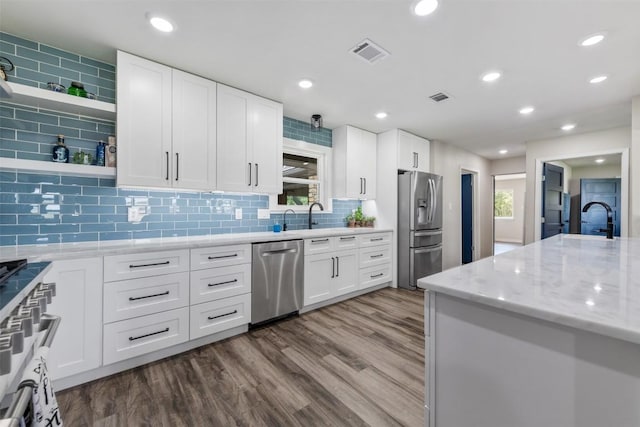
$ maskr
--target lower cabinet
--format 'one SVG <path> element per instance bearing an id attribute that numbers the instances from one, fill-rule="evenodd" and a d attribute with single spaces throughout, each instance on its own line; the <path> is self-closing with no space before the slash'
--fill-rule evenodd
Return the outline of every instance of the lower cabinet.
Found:
<path id="1" fill-rule="evenodd" d="M 61 316 L 62 320 L 56 334 L 54 344 L 49 352 L 47 365 L 52 379 L 59 379 L 91 370 L 100 367 L 102 360 L 102 292 L 103 258 L 95 258 L 54 261 L 51 271 L 45 276 L 45 282 L 56 282 L 56 295 L 47 309 L 49 313 Z"/>
<path id="2" fill-rule="evenodd" d="M 193 339 L 202 337 L 211 334 L 223 331 L 234 327 L 243 325 L 251 322 L 251 293 L 240 295 L 195 305 L 190 307 L 190 338 Z"/>

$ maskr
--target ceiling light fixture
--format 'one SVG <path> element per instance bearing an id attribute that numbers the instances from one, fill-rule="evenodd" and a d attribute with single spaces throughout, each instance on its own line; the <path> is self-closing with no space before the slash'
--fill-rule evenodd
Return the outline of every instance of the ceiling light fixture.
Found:
<path id="1" fill-rule="evenodd" d="M 431 14 L 437 9 L 438 5 L 438 0 L 420 0 L 413 4 L 413 13 L 418 16 L 426 16 Z"/>
<path id="2" fill-rule="evenodd" d="M 600 83 L 606 80 L 607 80 L 608 77 L 605 75 L 601 75 L 603 76 L 598 76 L 591 79 L 590 82 L 590 83 L 595 84 Z"/>
<path id="3" fill-rule="evenodd" d="M 595 45 L 599 43 L 604 40 L 605 36 L 603 33 L 597 33 L 599 34 L 595 34 L 591 35 L 584 39 L 579 42 L 580 45 L 586 47 Z"/>
<path id="4" fill-rule="evenodd" d="M 599 158 L 594 161 L 599 164 L 600 164 L 606 161 L 605 160 L 604 158 Z"/>
<path id="5" fill-rule="evenodd" d="M 576 126 L 575 124 L 569 123 L 571 124 L 566 124 L 561 127 L 562 130 L 565 131 L 569 131 L 573 130 Z"/>
<path id="6" fill-rule="evenodd" d="M 496 71 L 491 71 L 493 72 L 489 72 L 483 75 L 481 78 L 484 82 L 493 82 L 497 80 L 501 77 L 501 73 Z"/>
<path id="7" fill-rule="evenodd" d="M 500 150 L 499 149 L 499 154 L 502 154 L 503 155 L 508 153 L 508 150 L 504 149 Z"/>
<path id="8" fill-rule="evenodd" d="M 519 110 L 519 113 L 523 115 L 527 115 L 531 113 L 535 110 L 534 107 L 530 106 L 526 106 L 528 107 L 524 107 Z"/>
<path id="9" fill-rule="evenodd" d="M 313 82 L 312 81 L 307 79 L 304 79 L 300 81 L 299 80 L 298 84 L 300 88 L 306 89 L 310 88 L 313 86 Z"/>
<path id="10" fill-rule="evenodd" d="M 323 120 L 321 115 L 319 114 L 313 114 L 311 117 L 310 122 L 312 129 L 317 131 L 321 129 L 323 124 Z"/>
<path id="11" fill-rule="evenodd" d="M 385 112 L 379 112 L 374 116 L 379 119 L 383 119 L 387 117 L 389 115 Z"/>
<path id="12" fill-rule="evenodd" d="M 149 15 L 149 21 L 153 27 L 162 32 L 168 33 L 173 31 L 174 27 L 172 23 L 166 19 L 155 15 Z"/>

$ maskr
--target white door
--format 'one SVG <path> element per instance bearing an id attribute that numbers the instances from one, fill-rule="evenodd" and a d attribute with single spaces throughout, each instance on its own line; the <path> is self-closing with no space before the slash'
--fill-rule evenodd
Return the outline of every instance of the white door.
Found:
<path id="1" fill-rule="evenodd" d="M 377 137 L 374 133 L 366 131 L 361 131 L 361 139 L 360 148 L 361 152 L 360 154 L 361 174 L 363 178 L 363 198 L 368 199 L 376 199 L 376 190 L 377 146 Z"/>
<path id="2" fill-rule="evenodd" d="M 414 149 L 413 142 L 413 135 L 398 129 L 397 138 L 397 143 L 398 169 L 410 171 L 416 169 L 416 156 L 417 154 Z"/>
<path id="3" fill-rule="evenodd" d="M 416 170 L 423 172 L 430 172 L 430 141 L 419 137 L 415 137 L 414 143 L 414 147 L 413 151 L 417 154 L 416 163 Z"/>
<path id="4" fill-rule="evenodd" d="M 173 149 L 171 161 L 172 171 L 170 178 L 174 188 L 210 191 L 216 189 L 216 82 L 177 70 L 173 70 Z"/>
<path id="5" fill-rule="evenodd" d="M 252 191 L 253 163 L 248 159 L 247 144 L 247 123 L 250 94 L 218 83 L 217 98 L 217 186 L 219 190 L 232 191 Z"/>
<path id="6" fill-rule="evenodd" d="M 172 122 L 171 118 L 172 108 L 172 75 L 171 68 L 119 51 L 117 55 L 117 98 L 118 102 L 117 115 L 118 155 L 117 180 L 118 185 L 170 187 Z"/>
<path id="7" fill-rule="evenodd" d="M 362 135 L 365 131 L 351 126 L 347 126 L 346 131 L 346 182 L 346 197 L 353 198 L 360 198 L 364 197 L 364 171 L 366 167 L 362 162 L 362 157 L 366 147 Z"/>
<path id="8" fill-rule="evenodd" d="M 102 303 L 103 299 L 102 288 L 103 267 L 102 258 L 63 260 L 54 262 L 52 268 L 45 278 L 45 282 L 56 282 L 56 295 L 47 309 L 49 313 L 62 316 L 61 322 L 50 350 L 47 363 L 53 379 L 59 379 L 97 368 L 101 365 L 102 347 Z"/>
<path id="9" fill-rule="evenodd" d="M 305 256 L 304 289 L 304 305 L 307 306 L 326 300 L 334 296 L 332 291 L 335 274 L 335 257 L 328 254 L 318 254 L 316 255 Z"/>
<path id="10" fill-rule="evenodd" d="M 283 105 L 254 95 L 250 108 L 250 133 L 249 137 L 254 170 L 252 175 L 253 179 L 252 185 L 255 192 L 274 194 L 282 194 L 282 150 L 283 128 Z"/>
<path id="11" fill-rule="evenodd" d="M 358 262 L 357 252 L 353 251 L 344 251 L 335 253 L 336 259 L 336 265 L 335 278 L 333 284 L 334 293 L 333 297 L 346 294 L 358 290 L 358 271 L 359 267 Z"/>

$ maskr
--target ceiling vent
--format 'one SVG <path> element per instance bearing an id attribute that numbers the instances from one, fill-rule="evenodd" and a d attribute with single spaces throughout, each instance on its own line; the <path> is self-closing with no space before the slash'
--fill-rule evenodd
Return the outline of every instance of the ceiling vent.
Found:
<path id="1" fill-rule="evenodd" d="M 450 98 L 448 95 L 442 92 L 440 92 L 430 96 L 429 98 L 436 102 L 441 102 L 446 100 Z"/>
<path id="2" fill-rule="evenodd" d="M 388 52 L 368 39 L 366 39 L 360 42 L 350 51 L 367 62 L 372 64 L 388 56 L 390 52 Z"/>

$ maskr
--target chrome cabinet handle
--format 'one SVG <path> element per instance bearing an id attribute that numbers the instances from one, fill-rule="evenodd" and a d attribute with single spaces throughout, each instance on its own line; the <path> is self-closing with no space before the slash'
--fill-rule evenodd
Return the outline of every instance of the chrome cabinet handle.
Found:
<path id="1" fill-rule="evenodd" d="M 236 257 L 239 255 L 236 253 L 234 254 L 229 255 L 213 256 L 208 256 L 208 260 L 222 259 L 227 258 L 231 258 Z"/>
<path id="2" fill-rule="evenodd" d="M 238 313 L 237 312 L 237 310 L 235 310 L 232 312 L 220 315 L 214 316 L 208 316 L 209 321 L 210 320 L 213 320 L 218 318 L 227 316 Z"/>
<path id="3" fill-rule="evenodd" d="M 234 279 L 232 280 L 216 283 L 210 283 L 206 286 L 210 287 L 213 287 L 238 282 L 238 279 Z"/>
<path id="4" fill-rule="evenodd" d="M 248 163 L 249 176 L 248 185 L 249 186 L 253 185 L 252 184 L 252 163 Z"/>
<path id="5" fill-rule="evenodd" d="M 359 194 L 363 194 L 363 179 L 364 178 L 360 177 L 360 190 Z"/>
<path id="6" fill-rule="evenodd" d="M 169 265 L 170 263 L 170 261 L 166 261 L 164 262 L 152 263 L 148 264 L 132 265 L 134 264 L 129 265 L 130 270 L 131 269 L 136 268 L 148 267 L 165 265 Z"/>
<path id="7" fill-rule="evenodd" d="M 167 290 L 167 291 L 160 293 L 149 295 L 138 297 L 129 297 L 130 302 L 131 301 L 134 301 L 144 299 L 161 296 L 168 295 L 170 294 L 170 291 Z"/>
<path id="8" fill-rule="evenodd" d="M 375 278 L 384 276 L 384 273 L 378 273 L 380 274 L 372 275 L 371 274 L 370 278 L 373 279 Z"/>
<path id="9" fill-rule="evenodd" d="M 175 181 L 178 181 L 179 179 L 179 153 L 176 153 L 176 174 Z"/>
<path id="10" fill-rule="evenodd" d="M 166 151 L 166 175 L 165 180 L 169 181 L 169 153 L 170 152 Z"/>
<path id="11" fill-rule="evenodd" d="M 258 166 L 259 166 L 256 162 L 255 165 L 255 177 L 256 175 L 255 183 L 256 188 L 259 184 L 259 171 Z"/>
<path id="12" fill-rule="evenodd" d="M 135 337 L 129 337 L 129 341 L 133 341 L 147 337 L 164 333 L 168 332 L 171 329 L 168 327 L 163 330 L 150 333 L 142 335 Z"/>
<path id="13" fill-rule="evenodd" d="M 335 278 L 335 258 L 333 257 L 331 257 L 332 261 L 332 274 L 331 278 Z"/>
<path id="14" fill-rule="evenodd" d="M 335 277 L 339 277 L 339 257 L 336 257 L 336 273 Z"/>
<path id="15" fill-rule="evenodd" d="M 367 192 L 367 182 L 366 178 L 363 178 L 364 184 L 364 189 L 363 194 L 366 194 Z"/>

